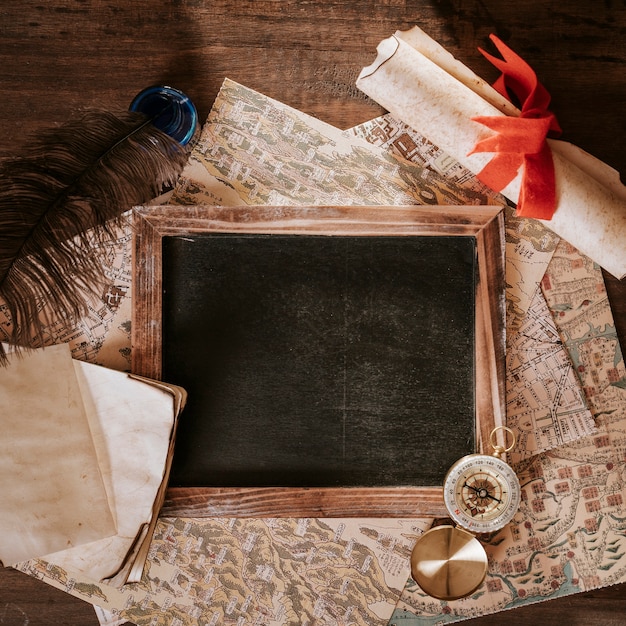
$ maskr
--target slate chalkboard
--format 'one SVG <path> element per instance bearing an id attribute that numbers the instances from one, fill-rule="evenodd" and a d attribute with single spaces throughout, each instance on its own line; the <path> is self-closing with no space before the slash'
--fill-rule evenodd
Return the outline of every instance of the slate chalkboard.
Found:
<path id="1" fill-rule="evenodd" d="M 162 242 L 163 339 L 163 380 L 183 386 L 189 393 L 188 404 L 180 420 L 170 486 L 281 487 L 440 485 L 447 470 L 458 458 L 475 450 L 475 350 L 476 238 L 471 236 L 322 236 L 203 233 L 190 236 L 164 236 Z"/>
<path id="2" fill-rule="evenodd" d="M 437 517 L 446 515 L 441 484 L 451 462 L 470 452 L 489 452 L 490 435 L 505 417 L 504 248 L 504 212 L 498 206 L 160 206 L 134 208 L 132 373 L 180 385 L 188 391 L 188 404 L 179 421 L 172 472 L 162 509 L 167 515 L 193 517 Z"/>

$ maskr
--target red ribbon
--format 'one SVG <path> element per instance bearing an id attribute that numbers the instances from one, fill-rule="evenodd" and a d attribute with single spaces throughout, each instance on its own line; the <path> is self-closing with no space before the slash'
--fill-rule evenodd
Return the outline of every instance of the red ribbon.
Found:
<path id="1" fill-rule="evenodd" d="M 521 186 L 517 207 L 517 215 L 550 220 L 556 208 L 556 195 L 554 165 L 551 151 L 546 141 L 547 136 L 558 136 L 562 132 L 555 117 L 547 108 L 550 102 L 550 94 L 539 82 L 532 68 L 493 34 L 491 38 L 504 59 L 496 58 L 479 48 L 480 52 L 503 73 L 492 86 L 509 100 L 511 92 L 521 103 L 521 117 L 500 116 L 496 117 L 480 116 L 471 119 L 495 131 L 496 135 L 477 142 L 469 154 L 480 152 L 491 152 L 496 154 L 478 175 L 478 179 L 496 191 L 501 191 L 517 176 L 519 169 L 523 166 Z"/>

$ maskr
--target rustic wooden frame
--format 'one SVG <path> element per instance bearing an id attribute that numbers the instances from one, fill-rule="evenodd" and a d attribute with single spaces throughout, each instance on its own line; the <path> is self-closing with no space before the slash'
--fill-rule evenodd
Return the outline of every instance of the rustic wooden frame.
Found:
<path id="1" fill-rule="evenodd" d="M 213 232 L 260 234 L 287 234 L 349 236 L 473 236 L 476 241 L 478 272 L 475 298 L 476 340 L 476 451 L 487 451 L 491 429 L 504 423 L 504 358 L 505 354 L 504 289 L 504 217 L 501 207 L 486 206 L 474 207 L 275 207 L 271 206 L 211 207 L 156 206 L 136 208 L 134 212 L 134 287 L 132 372 L 139 375 L 160 380 L 162 371 L 162 241 L 164 237 Z M 440 487 L 413 487 L 285 488 L 168 488 L 162 514 L 184 516 L 296 517 L 387 517 L 446 516 Z"/>

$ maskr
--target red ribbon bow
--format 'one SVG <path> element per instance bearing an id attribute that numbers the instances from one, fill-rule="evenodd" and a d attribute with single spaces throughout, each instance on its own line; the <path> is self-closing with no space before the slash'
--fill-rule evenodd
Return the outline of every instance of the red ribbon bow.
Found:
<path id="1" fill-rule="evenodd" d="M 497 153 L 478 175 L 478 179 L 496 191 L 500 191 L 516 177 L 521 166 L 524 167 L 516 215 L 550 220 L 556 208 L 555 174 L 551 150 L 546 141 L 547 136 L 558 136 L 562 132 L 555 117 L 548 109 L 550 98 L 548 91 L 539 82 L 532 68 L 495 36 L 490 36 L 504 59 L 496 58 L 479 48 L 480 52 L 503 73 L 493 86 L 502 95 L 509 99 L 511 92 L 522 104 L 520 117 L 500 116 L 496 117 L 480 116 L 471 119 L 495 131 L 496 135 L 477 142 L 470 154 L 478 152 L 490 152 Z"/>

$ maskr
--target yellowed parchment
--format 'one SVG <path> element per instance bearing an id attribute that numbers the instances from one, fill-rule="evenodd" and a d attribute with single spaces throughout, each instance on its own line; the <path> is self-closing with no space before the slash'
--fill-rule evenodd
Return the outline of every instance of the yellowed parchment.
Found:
<path id="1" fill-rule="evenodd" d="M 378 44 L 378 55 L 373 64 L 363 69 L 356 85 L 396 117 L 421 133 L 475 174 L 480 172 L 493 156 L 488 153 L 469 154 L 476 143 L 493 132 L 472 120 L 476 116 L 520 115 L 518 111 L 491 87 L 478 77 L 419 29 L 416 27 L 404 33 L 398 33 Z M 552 219 L 543 223 L 557 234 L 618 278 L 626 276 L 626 195 L 622 186 L 608 167 L 580 150 L 576 151 L 561 142 L 549 140 L 554 159 L 556 178 L 557 209 Z M 518 202 L 521 177 L 520 173 L 501 193 L 511 200 Z"/>
<path id="2" fill-rule="evenodd" d="M 16 356 L 9 354 L 9 365 L 0 370 L 0 426 L 2 433 L 0 440 L 0 559 L 6 567 L 28 559 L 115 535 L 116 528 L 109 504 L 79 386 L 68 346 L 62 344 Z"/>
<path id="3" fill-rule="evenodd" d="M 115 575 L 123 564 L 133 565 L 134 554 L 129 562 L 126 558 L 133 547 L 139 548 L 143 537 L 148 535 L 149 524 L 156 518 L 162 502 L 156 502 L 169 466 L 169 455 L 179 407 L 171 390 L 133 378 L 127 374 L 84 362 L 73 361 L 98 455 L 101 469 L 117 527 L 117 535 L 45 556 L 49 562 L 84 574 L 96 580 L 101 580 Z M 138 564 L 139 574 L 143 566 L 143 561 Z M 126 582 L 126 576 L 119 582 Z"/>

